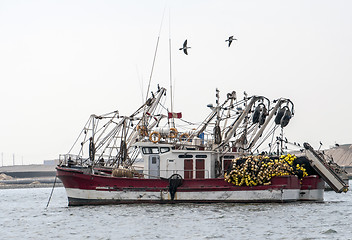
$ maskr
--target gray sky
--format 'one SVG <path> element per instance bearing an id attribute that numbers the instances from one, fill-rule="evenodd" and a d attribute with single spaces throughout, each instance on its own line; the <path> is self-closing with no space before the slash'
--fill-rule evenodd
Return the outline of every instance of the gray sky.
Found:
<path id="1" fill-rule="evenodd" d="M 99 114 L 117 110 L 128 115 L 142 103 L 141 88 L 145 94 L 164 9 L 165 13 L 160 35 L 160 41 L 152 84 L 154 90 L 157 84 L 169 88 L 169 58 L 168 39 L 171 34 L 173 78 L 175 82 L 175 111 L 182 111 L 185 119 L 199 121 L 208 114 L 207 104 L 215 102 L 215 87 L 219 88 L 221 96 L 225 97 L 227 92 L 235 90 L 240 96 L 244 90 L 251 95 L 264 95 L 271 99 L 282 97 L 290 98 L 295 104 L 295 116 L 285 130 L 288 139 L 300 143 L 307 141 L 317 149 L 321 140 L 325 149 L 335 144 L 352 143 L 351 81 L 352 77 L 352 1 L 306 1 L 264 1 L 260 0 L 226 1 L 207 1 L 203 0 L 183 1 L 85 1 L 30 1 L 0 0 L 0 150 L 4 155 L 4 165 L 12 164 L 12 153 L 16 155 L 16 163 L 37 163 L 47 159 L 55 159 L 60 154 L 68 151 L 91 113 Z M 178 50 L 186 38 L 191 47 L 188 57 Z M 229 49 L 224 40 L 233 34 L 238 39 Z"/>

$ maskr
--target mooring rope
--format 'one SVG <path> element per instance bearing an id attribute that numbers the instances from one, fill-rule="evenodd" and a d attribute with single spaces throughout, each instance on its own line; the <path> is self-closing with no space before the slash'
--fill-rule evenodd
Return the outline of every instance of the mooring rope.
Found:
<path id="1" fill-rule="evenodd" d="M 49 197 L 48 202 L 46 206 L 47 209 L 51 200 L 52 195 L 54 190 L 57 178 L 57 176 L 55 176 L 54 184 L 53 185 L 50 196 Z"/>

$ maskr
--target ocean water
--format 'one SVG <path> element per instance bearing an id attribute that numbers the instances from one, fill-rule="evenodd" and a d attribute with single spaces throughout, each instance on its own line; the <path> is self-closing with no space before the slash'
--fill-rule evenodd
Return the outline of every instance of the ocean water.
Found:
<path id="1" fill-rule="evenodd" d="M 284 204 L 156 204 L 117 205 L 99 206 L 67 207 L 66 191 L 62 188 L 55 188 L 49 207 L 45 209 L 51 190 L 50 188 L 24 189 L 8 189 L 0 190 L 0 239 L 156 239 L 352 239 L 352 192 L 340 194 L 333 192 L 325 192 L 325 201 L 321 203 L 307 203 L 303 202 Z"/>

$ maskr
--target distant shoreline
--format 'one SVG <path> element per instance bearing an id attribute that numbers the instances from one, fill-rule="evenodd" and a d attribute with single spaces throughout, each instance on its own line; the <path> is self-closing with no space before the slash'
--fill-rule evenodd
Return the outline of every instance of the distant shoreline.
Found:
<path id="1" fill-rule="evenodd" d="M 15 189 L 32 188 L 51 188 L 53 187 L 53 183 L 40 183 L 22 184 L 6 184 L 0 183 L 0 190 L 5 189 Z M 61 183 L 57 183 L 56 182 L 55 187 L 63 187 L 63 184 Z"/>
<path id="2" fill-rule="evenodd" d="M 55 181 L 55 177 L 40 177 L 20 178 L 14 178 L 7 176 L 6 175 L 4 179 L 4 174 L 2 174 L 2 180 L 0 177 L 0 189 L 7 189 L 28 188 L 49 188 L 53 187 Z M 61 180 L 57 178 L 56 180 L 55 187 L 63 187 Z"/>

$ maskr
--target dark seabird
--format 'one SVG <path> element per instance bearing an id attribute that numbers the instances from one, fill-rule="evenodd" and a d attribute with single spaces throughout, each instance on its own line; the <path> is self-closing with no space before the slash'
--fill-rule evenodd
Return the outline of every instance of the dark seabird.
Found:
<path id="1" fill-rule="evenodd" d="M 318 152 L 323 144 L 320 140 L 320 145 L 318 149 Z"/>
<path id="2" fill-rule="evenodd" d="M 186 55 L 188 55 L 187 49 L 192 47 L 187 47 L 187 38 L 183 44 L 183 47 L 178 50 L 183 50 Z"/>
<path id="3" fill-rule="evenodd" d="M 230 36 L 227 40 L 224 41 L 227 42 L 228 41 L 229 42 L 228 46 L 229 48 L 233 40 L 238 40 L 232 37 L 234 36 Z"/>

